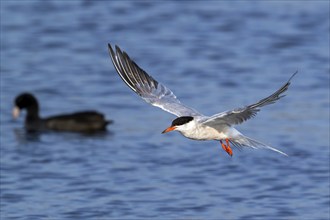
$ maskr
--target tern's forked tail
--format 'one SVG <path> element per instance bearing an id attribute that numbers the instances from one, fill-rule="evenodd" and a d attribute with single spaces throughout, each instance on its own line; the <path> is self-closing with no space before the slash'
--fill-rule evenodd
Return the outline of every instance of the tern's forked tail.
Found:
<path id="1" fill-rule="evenodd" d="M 283 155 L 288 156 L 287 154 L 279 150 L 262 143 L 258 141 L 252 139 L 243 135 L 239 135 L 238 137 L 235 137 L 235 139 L 230 139 L 230 142 L 236 147 L 240 148 L 245 147 L 249 147 L 255 149 L 262 149 L 262 148 L 271 150 L 279 153 Z"/>

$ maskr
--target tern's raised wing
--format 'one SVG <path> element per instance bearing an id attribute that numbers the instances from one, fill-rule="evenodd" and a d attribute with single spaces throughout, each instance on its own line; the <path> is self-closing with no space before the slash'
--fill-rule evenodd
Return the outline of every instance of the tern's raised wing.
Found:
<path id="1" fill-rule="evenodd" d="M 286 95 L 282 95 L 289 87 L 291 83 L 290 81 L 297 73 L 296 71 L 285 84 L 273 94 L 265 98 L 254 104 L 246 106 L 242 108 L 238 108 L 233 110 L 227 111 L 211 116 L 210 118 L 203 122 L 203 124 L 207 125 L 212 127 L 213 126 L 224 124 L 231 125 L 243 123 L 245 121 L 255 116 L 260 109 L 262 107 L 271 104 L 275 103 L 276 101 L 285 96 Z"/>
<path id="2" fill-rule="evenodd" d="M 108 44 L 109 53 L 115 68 L 119 75 L 126 84 L 136 93 L 143 98 L 146 102 L 151 104 L 175 115 L 179 117 L 182 116 L 193 116 L 202 115 L 193 109 L 185 106 L 178 100 L 171 90 L 155 80 L 142 69 L 128 56 L 126 52 L 122 52 L 118 46 L 115 46 L 116 50 L 115 53 L 110 44 Z"/>

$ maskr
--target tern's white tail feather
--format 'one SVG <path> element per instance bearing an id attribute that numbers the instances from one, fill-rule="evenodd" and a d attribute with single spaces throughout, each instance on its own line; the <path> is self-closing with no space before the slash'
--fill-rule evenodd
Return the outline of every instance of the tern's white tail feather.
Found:
<path id="1" fill-rule="evenodd" d="M 260 149 L 264 148 L 265 149 L 269 149 L 273 151 L 277 152 L 283 155 L 288 156 L 287 154 L 279 150 L 262 143 L 252 139 L 243 135 L 239 135 L 238 137 L 235 137 L 235 139 L 231 139 L 230 142 L 236 147 L 240 148 L 246 146 L 246 147 L 250 147 L 254 149 Z"/>

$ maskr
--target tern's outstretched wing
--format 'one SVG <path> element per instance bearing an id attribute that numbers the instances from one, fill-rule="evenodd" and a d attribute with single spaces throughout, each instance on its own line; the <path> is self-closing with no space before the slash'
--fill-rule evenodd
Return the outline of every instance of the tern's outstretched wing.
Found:
<path id="1" fill-rule="evenodd" d="M 210 126 L 214 126 L 222 124 L 232 125 L 237 124 L 243 123 L 245 121 L 255 116 L 260 109 L 262 107 L 271 104 L 275 103 L 276 101 L 285 96 L 286 95 L 282 95 L 289 87 L 291 83 L 290 84 L 290 80 L 298 73 L 296 71 L 285 84 L 273 94 L 265 98 L 254 104 L 245 107 L 219 113 L 210 117 L 210 118 L 203 122 L 203 124 Z"/>
<path id="2" fill-rule="evenodd" d="M 146 102 L 151 104 L 175 115 L 179 117 L 182 116 L 193 116 L 202 115 L 193 109 L 185 106 L 178 100 L 171 90 L 155 80 L 142 69 L 128 56 L 126 52 L 122 52 L 118 46 L 116 46 L 116 51 L 115 53 L 110 44 L 108 44 L 109 53 L 115 68 L 119 75 L 126 84 L 136 93 L 143 98 Z"/>

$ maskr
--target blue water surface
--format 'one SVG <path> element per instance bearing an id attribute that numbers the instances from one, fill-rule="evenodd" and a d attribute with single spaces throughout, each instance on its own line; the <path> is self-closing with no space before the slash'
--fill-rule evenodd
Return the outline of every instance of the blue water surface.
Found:
<path id="1" fill-rule="evenodd" d="M 1 219 L 322 219 L 329 219 L 329 159 L 329 1 L 120 1 L 36 1 L 1 0 L 1 93 L 0 97 L 1 143 Z M 275 104 L 264 108 L 257 117 L 237 127 L 242 133 L 286 152 L 289 157 L 267 150 L 235 150 L 231 159 L 216 141 L 199 142 L 186 139 L 176 132 L 160 134 L 176 116 L 148 105 L 129 89 L 117 75 L 108 55 L 107 43 L 117 44 L 131 56 L 142 68 L 173 91 L 182 102 L 208 115 L 253 103 L 269 95 L 281 86 L 295 71 L 299 71 L 285 97 Z M 42 117 L 88 109 L 96 109 L 114 121 L 106 133 L 91 135 L 64 133 L 27 134 L 23 127 L 25 113 L 16 122 L 10 117 L 14 97 L 25 90 L 34 93 L 40 102 Z"/>

